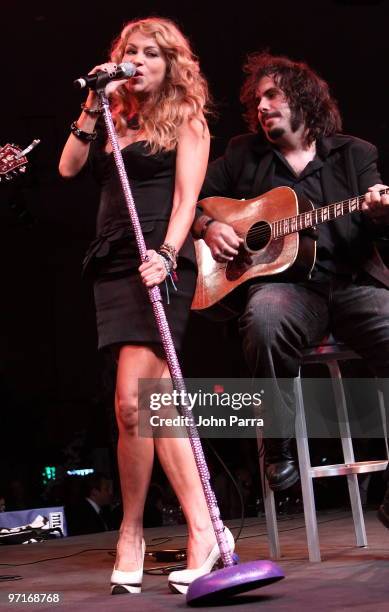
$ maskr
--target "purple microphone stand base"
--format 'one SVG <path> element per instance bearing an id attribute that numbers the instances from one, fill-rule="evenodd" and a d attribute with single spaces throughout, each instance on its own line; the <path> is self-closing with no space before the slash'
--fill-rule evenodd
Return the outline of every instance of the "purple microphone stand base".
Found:
<path id="1" fill-rule="evenodd" d="M 263 587 L 280 580 L 284 578 L 284 574 L 280 567 L 274 562 L 267 560 L 259 560 L 257 561 L 247 562 L 231 566 L 212 572 L 193 581 L 189 586 L 186 598 L 187 604 L 193 606 L 200 606 L 210 604 L 223 604 L 224 600 L 234 595 Z"/>

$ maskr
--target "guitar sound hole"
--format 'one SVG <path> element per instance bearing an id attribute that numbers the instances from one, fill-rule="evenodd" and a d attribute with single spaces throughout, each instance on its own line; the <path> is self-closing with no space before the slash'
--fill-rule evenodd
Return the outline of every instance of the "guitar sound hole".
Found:
<path id="1" fill-rule="evenodd" d="M 248 232 L 246 238 L 246 244 L 248 249 L 252 251 L 258 251 L 266 247 L 270 241 L 271 237 L 271 227 L 268 223 L 264 221 L 260 221 L 252 226 Z"/>

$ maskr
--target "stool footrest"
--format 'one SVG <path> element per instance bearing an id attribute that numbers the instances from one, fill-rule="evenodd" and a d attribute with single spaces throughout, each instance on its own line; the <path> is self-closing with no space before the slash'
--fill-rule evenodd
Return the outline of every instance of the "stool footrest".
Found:
<path id="1" fill-rule="evenodd" d="M 373 460 L 371 461 L 362 461 L 345 464 L 337 464 L 321 466 L 312 466 L 310 469 L 311 476 L 314 478 L 336 476 L 342 476 L 352 474 L 357 474 L 382 471 L 386 469 L 388 462 L 387 460 Z"/>
<path id="2" fill-rule="evenodd" d="M 362 357 L 342 343 L 332 342 L 328 343 L 324 343 L 307 347 L 302 351 L 302 363 L 325 363 L 329 361 L 336 361 L 360 359 Z"/>

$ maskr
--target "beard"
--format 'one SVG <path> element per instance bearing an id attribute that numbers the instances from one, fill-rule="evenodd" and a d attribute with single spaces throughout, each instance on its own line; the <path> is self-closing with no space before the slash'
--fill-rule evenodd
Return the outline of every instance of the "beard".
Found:
<path id="1" fill-rule="evenodd" d="M 285 129 L 281 127 L 275 127 L 268 132 L 268 136 L 269 140 L 274 141 L 276 141 L 280 139 L 284 134 L 285 133 Z"/>
<path id="2" fill-rule="evenodd" d="M 294 133 L 299 129 L 303 122 L 303 119 L 301 113 L 297 111 L 292 111 L 290 119 L 290 128 L 292 133 Z M 274 128 L 271 128 L 267 134 L 268 139 L 272 142 L 275 142 L 281 138 L 282 138 L 286 131 L 284 127 L 275 126 Z"/>

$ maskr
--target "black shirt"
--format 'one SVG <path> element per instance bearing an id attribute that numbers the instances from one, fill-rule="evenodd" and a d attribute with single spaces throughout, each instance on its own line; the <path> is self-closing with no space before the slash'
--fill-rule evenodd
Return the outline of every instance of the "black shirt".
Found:
<path id="1" fill-rule="evenodd" d="M 297 175 L 283 155 L 278 150 L 273 149 L 274 154 L 273 161 L 269 169 L 269 178 L 273 188 L 281 186 L 287 186 L 293 189 L 298 196 L 308 198 L 316 209 L 325 205 L 321 183 L 321 169 L 324 163 L 318 154 L 307 165 L 300 175 Z M 317 225 L 318 234 L 316 264 L 312 275 L 318 280 L 321 275 L 329 272 L 338 275 L 351 275 L 354 270 L 351 262 L 348 258 L 348 249 L 342 238 L 337 233 L 336 220 Z"/>

